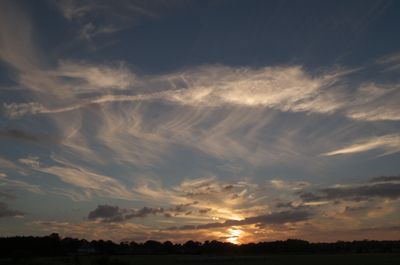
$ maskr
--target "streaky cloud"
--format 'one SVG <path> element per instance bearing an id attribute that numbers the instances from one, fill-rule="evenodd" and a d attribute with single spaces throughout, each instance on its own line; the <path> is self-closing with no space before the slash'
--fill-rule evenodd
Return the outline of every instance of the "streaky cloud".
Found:
<path id="1" fill-rule="evenodd" d="M 397 84 L 387 88 L 374 84 L 363 84 L 353 91 L 339 82 L 353 71 L 333 71 L 311 76 L 299 65 L 280 67 L 266 67 L 258 69 L 244 68 L 236 68 L 224 66 L 204 66 L 173 74 L 147 77 L 139 77 L 122 65 L 109 66 L 61 61 L 55 71 L 46 73 L 42 72 L 24 75 L 21 81 L 26 86 L 38 91 L 46 91 L 58 97 L 67 97 L 77 98 L 70 104 L 65 104 L 69 101 L 57 99 L 59 107 L 51 107 L 45 106 L 39 102 L 18 103 L 9 103 L 4 105 L 9 117 L 19 117 L 26 114 L 51 113 L 61 113 L 80 109 L 93 104 L 106 104 L 114 102 L 136 102 L 158 100 L 191 107 L 201 107 L 208 108 L 229 105 L 252 108 L 269 108 L 284 112 L 299 112 L 323 114 L 329 114 L 340 113 L 351 119 L 368 121 L 391 120 L 400 120 L 400 115 L 397 107 L 399 98 Z M 84 99 L 78 99 L 81 93 L 97 92 Z M 69 77 L 75 80 L 65 81 L 55 77 Z M 151 87 L 150 91 L 143 92 L 143 87 Z M 122 89 L 129 93 L 115 93 Z M 60 87 L 56 91 L 53 87 Z"/>
<path id="2" fill-rule="evenodd" d="M 306 202 L 315 201 L 328 201 L 339 200 L 362 201 L 367 201 L 376 198 L 396 200 L 396 199 L 400 198 L 400 182 L 398 178 L 391 178 L 391 181 L 383 181 L 375 178 L 369 182 L 357 185 L 339 185 L 331 187 L 323 188 L 318 189 L 313 192 L 302 191 L 298 193 L 302 199 Z"/>
<path id="3" fill-rule="evenodd" d="M 283 211 L 258 216 L 250 217 L 246 218 L 242 220 L 228 220 L 222 223 L 212 223 L 197 225 L 189 225 L 178 227 L 172 227 L 168 229 L 174 230 L 179 229 L 177 230 L 208 229 L 226 227 L 255 224 L 266 225 L 292 223 L 300 222 L 308 220 L 314 215 L 310 212 L 306 211 Z"/>
<path id="4" fill-rule="evenodd" d="M 98 205 L 97 208 L 90 212 L 89 211 L 88 218 L 90 220 L 95 220 L 99 219 L 105 222 L 120 222 L 128 220 L 134 218 L 143 218 L 149 215 L 153 215 L 161 213 L 165 213 L 163 208 L 158 208 L 144 207 L 138 210 L 121 208 L 117 206 L 103 205 Z"/>
<path id="5" fill-rule="evenodd" d="M 37 160 L 32 161 L 28 160 L 23 162 L 31 166 L 32 169 L 37 171 L 56 176 L 63 182 L 74 186 L 80 188 L 85 192 L 89 192 L 92 194 L 115 198 L 126 199 L 133 199 L 134 197 L 133 192 L 131 191 L 124 185 L 117 180 L 111 177 L 95 173 L 89 169 L 76 165 L 66 160 L 57 157 L 53 157 L 53 160 L 60 165 L 46 166 L 43 165 Z"/>
<path id="6" fill-rule="evenodd" d="M 353 144 L 347 147 L 342 148 L 322 154 L 324 156 L 330 156 L 350 154 L 365 152 L 372 150 L 379 149 L 384 151 L 380 156 L 388 155 L 391 154 L 396 153 L 400 151 L 400 135 L 396 134 L 390 134 L 392 135 L 387 135 L 360 140 Z"/>

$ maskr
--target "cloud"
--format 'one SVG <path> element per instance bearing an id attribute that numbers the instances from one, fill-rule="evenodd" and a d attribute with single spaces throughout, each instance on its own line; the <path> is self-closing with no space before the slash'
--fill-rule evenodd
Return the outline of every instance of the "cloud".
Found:
<path id="1" fill-rule="evenodd" d="M 399 83 L 379 84 L 373 82 L 361 84 L 357 89 L 353 100 L 346 103 L 346 116 L 355 120 L 374 122 L 372 121 L 395 121 L 400 120 L 400 111 L 398 107 L 400 102 Z"/>
<path id="2" fill-rule="evenodd" d="M 400 70 L 400 52 L 396 52 L 398 53 L 393 53 L 382 57 L 377 60 L 376 61 L 377 64 L 382 66 L 385 69 L 382 71 L 396 71 Z"/>
<path id="3" fill-rule="evenodd" d="M 154 4 L 148 2 L 136 1 L 119 1 L 115 3 L 111 3 L 108 1 L 94 1 L 88 0 L 84 1 L 66 0 L 61 1 L 55 1 L 53 2 L 67 20 L 75 25 L 78 25 L 78 36 L 82 39 L 90 41 L 99 34 L 109 34 L 133 27 L 138 24 L 143 20 L 157 18 L 159 11 L 164 12 L 170 8 L 177 5 L 177 2 L 171 1 L 168 6 L 162 2 L 157 1 L 155 6 Z"/>
<path id="4" fill-rule="evenodd" d="M 27 133 L 23 131 L 16 129 L 9 129 L 5 130 L 0 130 L 0 137 L 6 137 L 20 139 L 34 142 L 38 141 L 38 137 L 35 136 Z"/>
<path id="5" fill-rule="evenodd" d="M 310 219 L 314 215 L 310 212 L 304 211 L 283 211 L 258 216 L 250 217 L 246 218 L 242 220 L 228 220 L 222 223 L 212 223 L 197 225 L 188 225 L 176 228 L 176 227 L 169 228 L 173 230 L 178 229 L 184 230 L 191 229 L 189 230 L 196 229 L 211 229 L 216 228 L 236 226 L 256 224 L 263 225 L 275 225 L 279 224 L 281 225 L 287 223 L 293 223 L 305 221 Z"/>
<path id="6" fill-rule="evenodd" d="M 370 180 L 370 182 L 400 182 L 400 176 L 378 176 L 380 177 L 375 177 Z"/>
<path id="7" fill-rule="evenodd" d="M 320 188 L 313 192 L 299 192 L 301 199 L 307 202 L 312 201 L 321 201 L 344 200 L 361 201 L 366 200 L 370 200 L 374 198 L 386 199 L 390 199 L 394 200 L 400 198 L 400 183 L 396 180 L 393 182 L 377 182 L 373 178 L 373 182 L 356 185 L 340 186 L 340 185 L 332 187 L 324 188 Z"/>
<path id="8" fill-rule="evenodd" d="M 117 206 L 103 205 L 98 205 L 97 208 L 90 212 L 89 211 L 88 218 L 90 220 L 95 220 L 99 219 L 105 222 L 121 222 L 135 218 L 144 218 L 150 215 L 164 214 L 162 215 L 167 218 L 181 216 L 185 216 L 192 215 L 192 211 L 188 210 L 188 207 L 191 207 L 197 204 L 199 202 L 194 202 L 190 203 L 172 206 L 165 208 L 160 207 L 156 208 L 150 207 L 143 207 L 139 209 L 133 209 L 121 208 Z M 200 209 L 198 212 L 202 214 L 208 213 L 212 209 Z"/>
<path id="9" fill-rule="evenodd" d="M 56 5 L 63 14 L 65 18 L 71 20 L 76 19 L 80 20 L 86 16 L 92 13 L 96 13 L 100 16 L 107 16 L 114 18 L 120 17 L 123 21 L 127 21 L 131 20 L 140 15 L 152 17 L 157 16 L 151 10 L 147 10 L 145 6 L 151 7 L 151 2 L 150 4 L 139 1 L 119 1 L 116 3 L 111 3 L 107 1 L 98 1 L 86 0 L 82 1 L 68 0 L 64 0 L 60 1 L 55 1 Z M 163 6 L 166 4 L 162 2 L 158 2 Z"/>
<path id="10" fill-rule="evenodd" d="M 1 1 L 0 8 L 0 59 L 6 62 L 22 72 L 32 71 L 36 70 L 36 67 L 39 63 L 36 50 L 31 40 L 32 34 L 32 27 L 29 19 L 19 8 L 15 6 L 13 1 Z"/>
<path id="11" fill-rule="evenodd" d="M 56 3 L 62 12 L 65 18 L 69 19 L 78 18 L 83 16 L 87 13 L 93 10 L 93 6 L 92 6 L 88 3 L 82 3 L 84 2 L 79 3 L 78 1 L 70 0 L 66 0 L 62 1 L 57 1 Z"/>
<path id="12" fill-rule="evenodd" d="M 59 64 L 59 68 L 51 74 L 57 77 L 65 77 L 76 80 L 72 89 L 73 89 L 79 92 L 87 92 L 92 89 L 94 92 L 98 92 L 102 89 L 110 90 L 115 89 L 126 89 L 133 86 L 136 81 L 136 76 L 122 63 L 118 63 L 109 66 L 103 65 L 93 65 L 81 62 L 80 63 L 67 61 L 61 61 Z"/>
<path id="13" fill-rule="evenodd" d="M 400 135 L 396 134 L 387 135 L 359 140 L 355 143 L 347 147 L 342 148 L 329 152 L 323 154 L 321 155 L 328 156 L 341 155 L 346 154 L 350 154 L 364 152 L 377 149 L 383 150 L 385 152 L 381 155 L 386 155 L 396 153 L 400 151 Z"/>
<path id="14" fill-rule="evenodd" d="M 258 186 L 254 184 L 242 182 L 222 182 L 214 178 L 207 177 L 190 180 L 186 180 L 176 186 L 168 188 L 159 187 L 152 183 L 140 184 L 133 188 L 134 197 L 143 202 L 157 203 L 163 207 L 145 207 L 141 209 L 129 209 L 112 206 L 99 207 L 99 209 L 112 213 L 113 217 L 108 218 L 104 217 L 106 221 L 115 222 L 124 221 L 131 218 L 142 217 L 152 214 L 162 214 L 164 217 L 185 220 L 202 221 L 212 219 L 216 220 L 237 219 L 242 219 L 243 214 L 247 215 L 255 212 L 253 207 L 262 208 L 258 210 L 265 210 L 267 206 L 258 206 L 264 203 L 263 197 L 266 197 L 262 190 L 257 190 Z"/>
<path id="15" fill-rule="evenodd" d="M 85 192 L 89 191 L 92 194 L 101 196 L 124 199 L 134 199 L 133 193 L 124 185 L 117 180 L 111 177 L 95 173 L 88 169 L 75 165 L 68 161 L 53 156 L 53 160 L 60 165 L 48 166 L 41 165 L 36 159 L 32 164 L 29 159 L 25 163 L 31 165 L 32 169 L 37 171 L 56 176 L 63 182 L 74 186 L 80 188 Z"/>
<path id="16" fill-rule="evenodd" d="M 269 181 L 272 186 L 278 189 L 295 190 L 301 190 L 309 186 L 310 184 L 309 182 L 303 181 L 287 181 L 280 179 L 274 179 Z"/>
<path id="17" fill-rule="evenodd" d="M 55 143 L 59 142 L 55 137 L 46 133 L 26 132 L 28 131 L 17 129 L 0 129 L 0 138 L 4 137 L 5 138 L 9 138 L 23 141 L 32 142 L 51 143 Z"/>
<path id="18" fill-rule="evenodd" d="M 329 104 L 321 104 L 316 101 L 325 100 L 318 95 L 319 88 L 332 82 L 334 82 L 334 78 L 330 76 L 324 76 L 316 78 L 309 76 L 298 66 L 288 67 L 284 68 L 278 67 L 267 67 L 256 70 L 244 68 L 237 69 L 221 66 L 212 66 L 192 70 L 187 72 L 169 76 L 162 78 L 164 83 L 169 82 L 176 86 L 175 82 L 179 82 L 183 80 L 189 88 L 173 89 L 161 93 L 157 93 L 142 98 L 147 99 L 160 99 L 190 106 L 199 107 L 203 106 L 214 107 L 224 105 L 236 105 L 250 107 L 263 107 L 276 108 L 285 111 L 303 111 L 330 112 L 336 108 L 335 104 L 339 104 L 339 102 L 324 102 Z"/>
<path id="19" fill-rule="evenodd" d="M 100 219 L 104 222 L 119 222 L 128 220 L 134 218 L 143 218 L 149 215 L 153 215 L 165 212 L 163 208 L 154 208 L 144 207 L 138 210 L 128 209 L 122 209 L 117 206 L 103 205 L 98 205 L 97 208 L 92 211 L 88 215 L 88 220 L 95 220 Z"/>
<path id="20" fill-rule="evenodd" d="M 35 90 L 42 90 L 48 87 L 47 92 L 67 94 L 78 95 L 85 92 L 102 92 L 104 95 L 96 95 L 74 103 L 54 108 L 44 107 L 38 102 L 24 103 L 20 105 L 9 105 L 8 111 L 18 112 L 20 107 L 21 114 L 26 114 L 25 110 L 32 109 L 32 113 L 57 113 L 75 110 L 85 107 L 91 104 L 102 104 L 122 102 L 152 101 L 157 100 L 193 107 L 218 107 L 226 105 L 253 108 L 267 108 L 285 112 L 299 112 L 323 114 L 341 113 L 351 119 L 371 121 L 384 120 L 400 120 L 398 105 L 399 96 L 396 84 L 388 88 L 372 84 L 363 84 L 355 90 L 346 87 L 343 81 L 352 71 L 333 71 L 311 77 L 301 66 L 273 67 L 266 67 L 258 69 L 244 68 L 235 68 L 223 66 L 208 66 L 200 67 L 173 74 L 148 77 L 139 77 L 123 66 L 111 67 L 68 62 L 60 62 L 59 68 L 50 74 L 29 75 L 21 80 L 24 84 L 31 87 Z M 124 94 L 118 94 L 108 93 L 118 89 L 126 89 L 143 91 L 142 87 L 152 87 L 146 93 Z M 56 79 L 57 76 L 74 78 L 74 82 Z M 55 83 L 59 89 L 53 90 Z M 43 79 L 48 80 L 44 83 Z"/>
<path id="21" fill-rule="evenodd" d="M 81 233 L 90 238 L 100 238 L 111 231 L 114 231 L 112 236 L 117 240 L 127 239 L 127 231 L 132 235 L 131 239 L 137 241 L 150 239 L 165 239 L 172 236 L 177 243 L 197 235 L 199 240 L 223 238 L 229 234 L 229 228 L 234 227 L 242 231 L 241 242 L 247 242 L 257 240 L 274 239 L 278 240 L 292 237 L 317 238 L 314 233 L 321 234 L 320 241 L 324 238 L 322 234 L 340 230 L 347 224 L 345 231 L 349 232 L 371 227 L 371 222 L 377 221 L 391 225 L 389 215 L 396 211 L 399 187 L 395 186 L 389 188 L 380 184 L 391 184 L 398 183 L 397 179 L 377 179 L 357 185 L 336 185 L 332 187 L 322 188 L 318 185 L 309 184 L 301 191 L 287 187 L 276 187 L 267 182 L 264 187 L 257 186 L 256 190 L 250 190 L 247 198 L 255 197 L 259 200 L 249 200 L 239 204 L 229 204 L 229 200 L 222 200 L 246 186 L 251 188 L 251 183 L 244 184 L 232 181 L 224 182 L 211 178 L 200 178 L 192 181 L 187 180 L 169 189 L 158 190 L 158 201 L 163 207 L 124 208 L 114 205 L 105 204 L 99 205 L 87 214 L 88 222 L 76 223 L 46 222 L 50 227 L 58 227 L 58 231 L 69 235 L 73 233 Z M 208 194 L 199 200 L 175 205 L 171 205 L 171 199 L 177 199 L 186 200 L 185 192 L 199 187 L 202 194 Z M 157 217 L 151 220 L 142 220 L 128 221 L 137 218 L 145 218 L 153 215 Z M 219 193 L 218 202 L 214 202 L 214 198 L 206 198 L 215 193 Z M 157 226 L 140 224 L 142 221 L 146 224 L 156 222 Z M 287 203 L 283 203 L 282 199 L 292 199 Z M 204 205 L 213 205 L 212 211 Z M 306 192 L 315 195 L 307 197 Z M 145 197 L 140 197 L 140 201 L 145 201 Z M 375 186 L 370 189 L 366 186 Z M 202 208 L 208 211 L 201 212 Z"/>
<path id="22" fill-rule="evenodd" d="M 11 209 L 8 206 L 8 205 L 2 202 L 0 202 L 0 218 L 15 217 L 19 217 L 24 215 L 24 213 L 20 211 Z"/>
<path id="23" fill-rule="evenodd" d="M 100 34 L 112 33 L 120 31 L 122 29 L 114 28 L 116 27 L 110 25 L 108 26 L 97 27 L 91 22 L 89 22 L 82 27 L 79 33 L 80 38 L 88 40 L 90 40 L 94 37 Z"/>
<path id="24" fill-rule="evenodd" d="M 92 98 L 85 101 L 97 101 L 92 97 L 101 94 L 109 94 L 113 91 L 118 91 L 133 87 L 137 83 L 136 76 L 123 62 L 116 62 L 100 65 L 96 65 L 81 61 L 76 61 L 60 60 L 52 70 L 44 70 L 39 68 L 34 71 L 19 72 L 19 82 L 22 86 L 38 93 L 42 93 L 39 98 L 43 99 L 47 99 L 51 98 L 55 101 L 56 105 L 61 103 L 70 102 L 75 98 L 81 98 L 91 93 Z M 39 102 L 28 102 L 15 104 L 9 103 L 8 105 L 12 106 L 14 111 L 20 110 L 22 115 L 29 111 L 36 113 L 45 113 L 50 109 L 55 107 L 45 106 Z M 99 104 L 106 100 L 106 95 L 104 98 L 98 97 Z M 64 112 L 69 110 L 67 109 L 71 107 L 64 106 Z"/>
<path id="25" fill-rule="evenodd" d="M 0 172 L 0 186 L 6 186 L 4 187 L 15 189 L 27 191 L 33 193 L 40 194 L 44 194 L 44 192 L 39 185 L 33 184 L 20 179 L 15 179 L 14 175 L 26 175 L 28 171 L 24 168 L 19 165 L 18 165 L 11 161 L 0 157 L 0 168 L 8 170 L 11 170 L 13 176 L 12 178 L 7 175 L 7 174 Z"/>
<path id="26" fill-rule="evenodd" d="M 9 160 L 4 158 L 0 157 L 0 168 L 14 169 L 18 169 L 18 166 L 16 164 Z"/>
<path id="27" fill-rule="evenodd" d="M 2 187 L 3 185 L 7 187 L 26 191 L 37 194 L 43 194 L 45 193 L 41 188 L 39 185 L 29 183 L 23 180 L 11 179 L 7 177 L 3 177 L 0 179 Z"/>
<path id="28" fill-rule="evenodd" d="M 122 215 L 126 211 L 120 210 L 121 209 L 117 206 L 102 205 L 98 205 L 97 208 L 92 211 L 88 214 L 88 219 L 90 220 L 94 220 L 100 218 L 104 218 L 108 220 L 114 220 L 115 218 L 122 219 L 123 219 Z"/>
<path id="29" fill-rule="evenodd" d="M 14 119 L 24 116 L 28 114 L 33 114 L 42 113 L 46 111 L 46 108 L 41 104 L 37 102 L 31 102 L 27 103 L 12 103 L 8 104 L 3 102 L 3 106 L 9 118 Z"/>

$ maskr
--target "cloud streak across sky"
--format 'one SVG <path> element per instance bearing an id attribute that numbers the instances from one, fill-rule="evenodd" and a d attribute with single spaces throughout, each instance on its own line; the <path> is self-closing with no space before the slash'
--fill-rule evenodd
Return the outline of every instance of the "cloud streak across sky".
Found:
<path id="1" fill-rule="evenodd" d="M 351 71 L 333 72 L 314 77 L 308 74 L 299 66 L 280 67 L 259 69 L 233 68 L 221 66 L 204 67 L 166 76 L 154 77 L 135 81 L 138 76 L 124 68 L 112 68 L 105 66 L 92 66 L 70 63 L 66 64 L 62 63 L 61 69 L 53 75 L 74 78 L 78 82 L 85 82 L 81 85 L 75 82 L 58 85 L 70 90 L 61 93 L 87 93 L 93 90 L 99 95 L 82 100 L 68 106 L 50 109 L 37 102 L 32 102 L 17 104 L 4 104 L 9 116 L 15 118 L 24 114 L 51 113 L 57 113 L 75 110 L 95 104 L 105 104 L 115 102 L 129 102 L 161 100 L 193 107 L 216 107 L 226 105 L 249 107 L 260 107 L 276 109 L 282 111 L 316 113 L 331 114 L 337 112 L 343 112 L 348 118 L 371 121 L 382 120 L 399 120 L 399 111 L 391 106 L 397 104 L 398 92 L 397 83 L 388 88 L 370 84 L 362 84 L 351 93 L 345 91 L 351 91 L 350 87 L 344 87 L 340 83 Z M 123 94 L 103 93 L 105 88 L 111 92 L 122 89 L 135 94 Z M 158 92 L 134 93 L 142 87 L 149 87 Z M 376 112 L 375 105 L 384 100 L 389 105 L 387 109 L 381 105 Z"/>

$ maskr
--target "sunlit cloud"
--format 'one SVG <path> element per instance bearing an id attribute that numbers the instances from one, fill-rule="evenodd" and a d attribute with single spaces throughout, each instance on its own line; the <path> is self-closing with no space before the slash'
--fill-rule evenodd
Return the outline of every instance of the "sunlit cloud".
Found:
<path id="1" fill-rule="evenodd" d="M 222 198 L 243 187 L 242 183 L 229 182 L 221 183 L 214 178 L 201 178 L 190 181 L 185 181 L 172 189 L 162 189 L 157 192 L 166 194 L 158 197 L 158 203 L 161 207 L 124 208 L 116 205 L 99 205 L 87 214 L 88 221 L 70 221 L 66 222 L 52 221 L 39 221 L 34 224 L 40 226 L 40 231 L 55 229 L 65 236 L 75 236 L 96 239 L 104 237 L 106 232 L 113 231 L 112 239 L 117 241 L 129 239 L 142 242 L 150 239 L 163 240 L 170 240 L 173 233 L 175 242 L 183 242 L 192 238 L 197 233 L 197 240 L 214 239 L 221 240 L 237 244 L 249 242 L 256 240 L 276 240 L 296 236 L 301 236 L 307 239 L 316 239 L 313 233 L 335 231 L 346 233 L 357 234 L 360 227 L 369 228 L 374 220 L 383 220 L 395 211 L 398 197 L 390 195 L 397 189 L 398 177 L 378 177 L 368 182 L 350 186 L 337 185 L 333 187 L 321 188 L 317 185 L 310 184 L 305 187 L 313 198 L 304 191 L 294 190 L 292 185 L 278 186 L 267 184 L 265 192 L 273 194 L 274 190 L 298 202 L 284 206 L 275 207 L 269 199 L 249 203 L 253 206 L 258 205 L 263 206 L 261 210 L 251 207 L 251 211 L 245 210 L 239 205 L 232 205 L 223 200 L 215 201 L 211 198 L 199 197 L 194 202 L 189 193 L 192 203 L 176 205 L 165 199 L 180 198 L 186 201 L 189 192 L 194 192 L 196 188 L 200 188 L 197 194 L 213 194 L 220 193 Z M 214 208 L 201 214 L 199 210 L 206 204 L 214 204 Z M 214 219 L 220 210 L 225 215 L 220 215 L 220 220 Z M 239 219 L 231 219 L 236 214 L 241 215 Z M 223 209 L 230 209 L 231 214 L 225 213 Z M 316 200 L 324 203 L 308 204 Z M 342 228 L 347 223 L 353 224 L 346 226 L 347 231 Z M 385 187 L 381 185 L 390 185 L 394 188 Z M 127 238 L 127 230 L 131 236 Z M 154 199 L 151 205 L 156 205 Z M 359 200 L 362 196 L 366 200 Z M 265 206 L 269 205 L 269 211 Z M 150 225 L 156 222 L 156 226 Z"/>
<path id="2" fill-rule="evenodd" d="M 232 228 L 228 229 L 227 241 L 231 243 L 236 244 L 240 243 L 240 239 L 243 232 L 243 231 L 237 228 Z"/>
<path id="3" fill-rule="evenodd" d="M 35 90 L 47 90 L 53 93 L 60 91 L 60 96 L 73 95 L 90 92 L 103 93 L 94 97 L 90 97 L 71 104 L 58 107 L 47 107 L 37 102 L 23 103 L 5 105 L 10 117 L 17 117 L 27 113 L 30 107 L 32 113 L 58 113 L 76 110 L 95 104 L 106 104 L 116 102 L 166 101 L 193 107 L 216 107 L 226 105 L 270 108 L 285 112 L 298 112 L 331 114 L 337 112 L 344 113 L 347 117 L 358 120 L 398 120 L 398 110 L 396 106 L 398 99 L 397 84 L 390 88 L 381 88 L 375 85 L 363 85 L 351 94 L 347 94 L 346 89 L 338 84 L 349 72 L 330 72 L 317 76 L 310 76 L 300 66 L 280 67 L 256 69 L 240 68 L 236 69 L 222 66 L 214 66 L 199 68 L 171 75 L 148 78 L 140 78 L 122 65 L 115 67 L 67 62 L 60 62 L 59 68 L 53 72 L 39 74 L 35 73 L 23 76 L 21 82 Z M 127 89 L 141 91 L 143 86 L 156 87 L 155 92 L 127 94 L 104 94 L 106 91 L 111 92 L 117 89 Z M 54 77 L 71 77 L 73 81 L 63 81 Z M 380 104 L 383 100 L 387 101 L 385 105 Z M 54 85 L 60 89 L 54 90 Z M 164 89 L 157 89 L 157 86 Z"/>
<path id="4" fill-rule="evenodd" d="M 328 156 L 341 155 L 350 154 L 364 152 L 377 149 L 383 151 L 381 155 L 387 155 L 395 153 L 400 151 L 400 136 L 396 134 L 392 135 L 388 135 L 361 140 L 356 143 L 350 145 L 350 146 L 339 149 L 329 152 L 323 154 L 324 156 Z"/>

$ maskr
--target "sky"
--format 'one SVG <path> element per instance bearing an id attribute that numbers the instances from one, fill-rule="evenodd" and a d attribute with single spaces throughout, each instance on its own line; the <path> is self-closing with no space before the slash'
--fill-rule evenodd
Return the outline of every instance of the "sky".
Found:
<path id="1" fill-rule="evenodd" d="M 226 0 L 204 1 L 177 0 L 139 1 L 73 1 L 2 1 L 0 5 L 0 236 L 29 235 L 41 236 L 55 232 L 64 237 L 144 242 L 148 239 L 174 242 L 218 240 L 235 244 L 296 238 L 314 241 L 360 240 L 364 239 L 395 240 L 400 239 L 400 15 L 400 1 L 230 1 Z"/>

